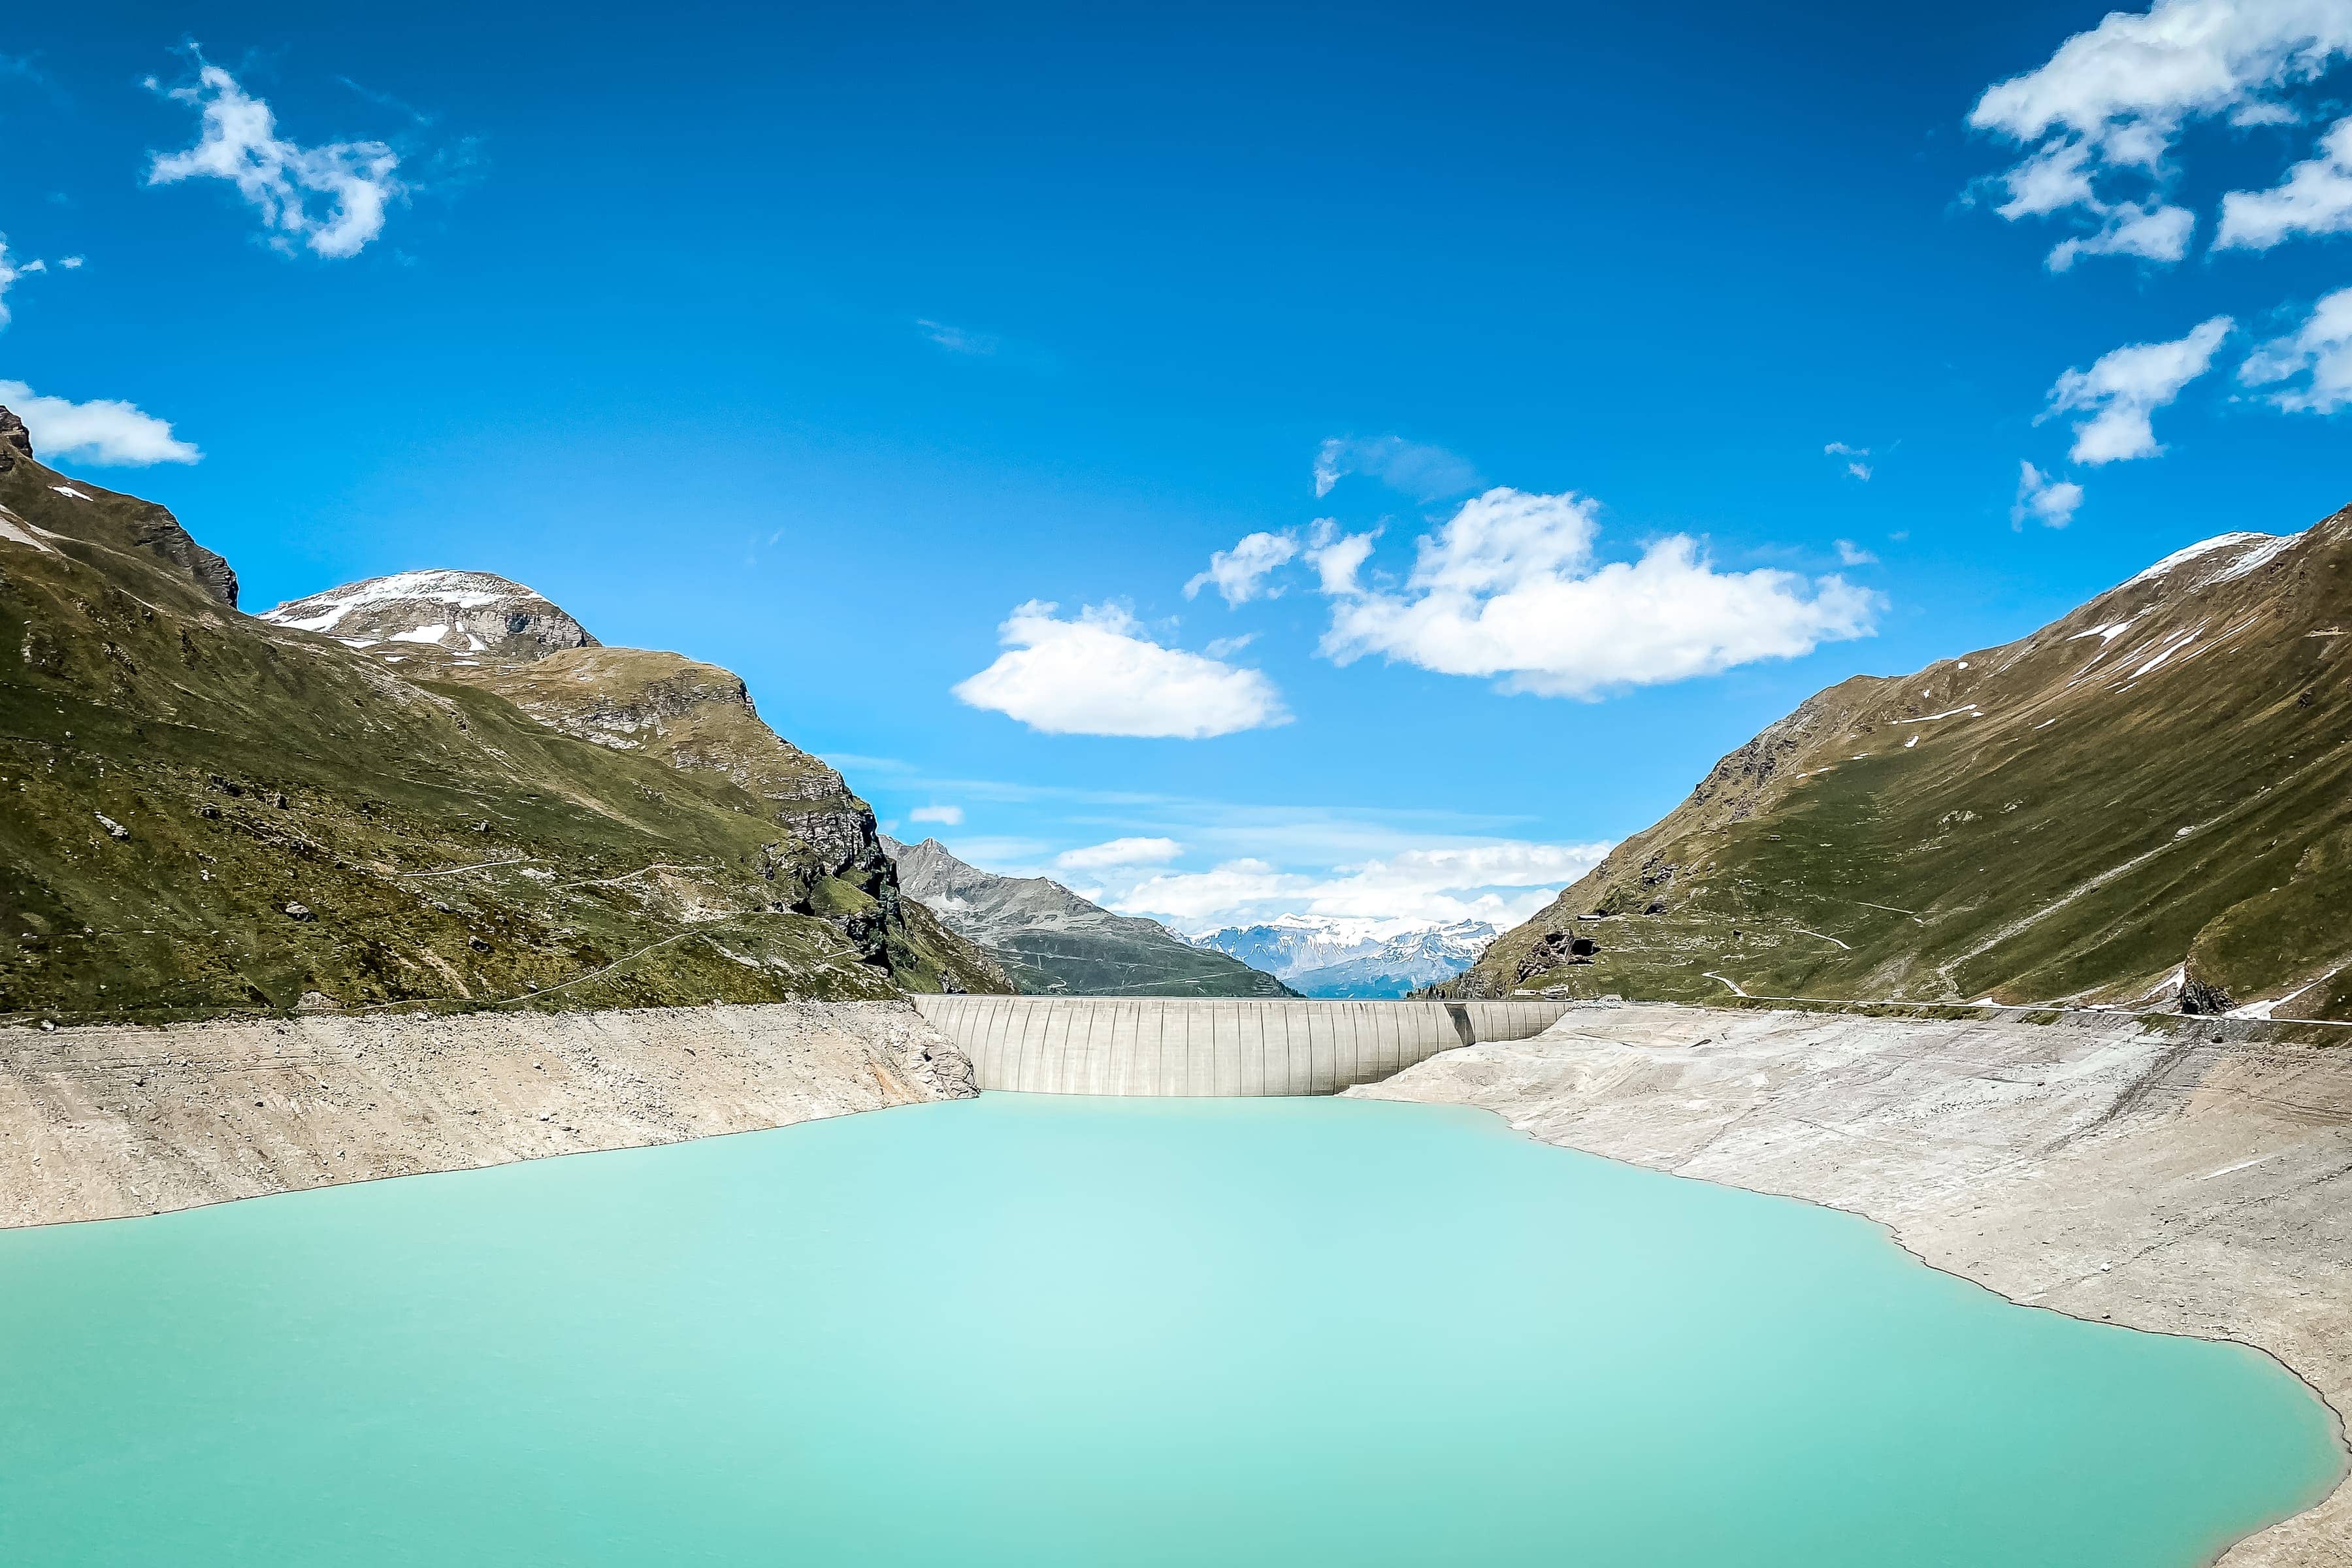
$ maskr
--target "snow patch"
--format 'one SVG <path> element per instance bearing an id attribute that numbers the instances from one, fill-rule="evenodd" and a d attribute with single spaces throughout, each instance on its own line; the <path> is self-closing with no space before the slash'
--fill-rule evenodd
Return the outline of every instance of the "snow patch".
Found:
<path id="1" fill-rule="evenodd" d="M 94 498 L 70 485 L 62 484 L 49 487 L 57 493 L 69 498 L 89 500 Z"/>
<path id="2" fill-rule="evenodd" d="M 1897 724 L 1927 722 L 1964 714 L 1982 716 L 1978 705 L 1970 703 L 1962 707 L 1927 716 L 1895 720 L 1890 721 Z"/>
<path id="3" fill-rule="evenodd" d="M 56 549 L 30 531 L 32 527 L 4 509 L 0 509 L 0 539 L 51 553 L 57 553 Z"/>
<path id="4" fill-rule="evenodd" d="M 2168 555 L 2126 581 L 2121 586 L 2130 586 L 2165 576 L 2181 565 L 2221 551 L 2238 549 L 2258 542 L 2268 543 L 2282 537 L 2243 531 L 2221 534 L 2189 545 Z"/>
<path id="5" fill-rule="evenodd" d="M 384 640 L 400 643 L 440 644 L 452 628 L 446 624 L 418 627 L 391 635 Z"/>

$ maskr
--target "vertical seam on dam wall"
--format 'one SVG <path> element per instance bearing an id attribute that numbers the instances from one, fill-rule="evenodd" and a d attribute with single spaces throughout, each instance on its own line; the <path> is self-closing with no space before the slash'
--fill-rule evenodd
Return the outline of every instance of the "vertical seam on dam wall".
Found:
<path id="1" fill-rule="evenodd" d="M 1351 1001 L 965 996 L 912 997 L 925 1019 L 966 1051 L 982 1089 L 1123 1096 L 1232 1097 L 1323 1095 L 1391 1076 L 1444 1050 L 1485 1041 L 1527 1038 L 1540 1033 L 1568 1011 L 1568 1002 Z"/>

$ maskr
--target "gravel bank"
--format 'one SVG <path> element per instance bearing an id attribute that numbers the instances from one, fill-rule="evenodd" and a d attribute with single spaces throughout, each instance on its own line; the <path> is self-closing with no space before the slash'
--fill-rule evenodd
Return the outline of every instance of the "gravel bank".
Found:
<path id="1" fill-rule="evenodd" d="M 2242 1341 L 2276 1355 L 2342 1412 L 2352 1409 L 2352 1049 L 2147 1033 L 2133 1020 L 1911 1022 L 1821 1014 L 1736 1012 L 1659 1005 L 1578 1007 L 1540 1037 L 1451 1050 L 1351 1095 L 1485 1107 L 1538 1139 L 1676 1173 L 1836 1206 L 1877 1219 L 1926 1261 L 2026 1303 L 2148 1330 Z M 2342 1487 L 2324 1504 L 2234 1547 L 2225 1568 L 2340 1568 L 2352 1562 L 2352 1488 Z"/>
<path id="2" fill-rule="evenodd" d="M 809 1003 L 551 1015 L 335 1016 L 173 1026 L 0 1029 L 0 1227 L 124 1216 L 341 1183 L 748 1131 L 975 1092 L 969 1061 L 904 1003 Z"/>

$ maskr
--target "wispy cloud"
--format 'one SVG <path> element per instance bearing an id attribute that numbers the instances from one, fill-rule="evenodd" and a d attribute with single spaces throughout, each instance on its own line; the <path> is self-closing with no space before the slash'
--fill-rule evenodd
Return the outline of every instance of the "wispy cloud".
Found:
<path id="1" fill-rule="evenodd" d="M 993 335 L 973 331 L 935 321 L 918 318 L 914 323 L 924 336 L 941 348 L 955 353 L 980 356 L 995 355 L 1001 346 L 1001 340 Z"/>
<path id="2" fill-rule="evenodd" d="M 2267 250 L 2294 237 L 2327 235 L 2352 229 L 2352 116 L 2339 120 L 2321 140 L 2314 155 L 2293 166 L 2275 187 L 2263 192 L 2233 192 L 2224 195 L 2215 249 Z"/>
<path id="3" fill-rule="evenodd" d="M 195 463 L 203 456 L 195 446 L 174 437 L 172 425 L 121 400 L 96 400 L 81 403 L 38 394 L 21 381 L 0 380 L 0 402 L 22 417 L 37 450 L 45 460 L 79 460 L 102 466 L 148 466 L 163 463 Z"/>
<path id="4" fill-rule="evenodd" d="M 2076 421 L 2071 460 L 2094 466 L 2158 456 L 2166 449 L 2154 438 L 2151 414 L 2173 402 L 2188 383 L 2207 373 L 2219 348 L 2235 326 L 2231 317 L 2218 316 L 2202 322 L 2179 341 L 2125 345 L 2100 357 L 2087 371 L 2068 369 L 2049 394 L 2049 405 L 2036 423 L 2072 412 L 2084 416 Z"/>
<path id="5" fill-rule="evenodd" d="M 1316 496 L 1326 497 L 1344 477 L 1360 473 L 1418 500 L 1433 500 L 1474 489 L 1482 482 L 1476 470 L 1467 460 L 1439 447 L 1411 442 L 1392 435 L 1370 438 L 1336 437 L 1323 441 L 1312 468 Z"/>
<path id="6" fill-rule="evenodd" d="M 1279 597 L 1280 589 L 1268 584 L 1270 574 L 1297 556 L 1301 545 L 1295 531 L 1259 532 L 1245 535 L 1229 550 L 1213 552 L 1208 567 L 1183 584 L 1183 594 L 1188 599 L 1196 596 L 1202 587 L 1213 585 L 1229 606 L 1237 606 L 1258 597 Z"/>
<path id="7" fill-rule="evenodd" d="M 1294 913 L 1402 921 L 1449 921 L 1475 919 L 1507 927 L 1527 918 L 1606 857 L 1611 845 L 1502 841 L 1412 849 L 1316 871 L 1287 871 L 1255 857 L 1229 860 L 1202 870 L 1157 872 L 1102 890 L 1105 900 L 1115 910 L 1160 917 L 1182 929 L 1198 931 Z"/>
<path id="8" fill-rule="evenodd" d="M 910 820 L 914 822 L 951 826 L 960 826 L 965 819 L 965 812 L 961 805 L 934 804 L 913 808 L 908 814 Z"/>
<path id="9" fill-rule="evenodd" d="M 1823 447 L 1824 455 L 1842 459 L 1844 471 L 1848 476 L 1865 482 L 1872 479 L 1873 469 L 1869 462 L 1870 448 L 1853 446 L 1843 442 L 1832 441 Z"/>
<path id="10" fill-rule="evenodd" d="M 2276 388 L 2267 395 L 2275 405 L 2287 411 L 2329 414 L 2352 405 L 2352 287 L 2322 297 L 2295 331 L 2261 344 L 2241 367 L 2237 376 L 2243 384 Z"/>
<path id="11" fill-rule="evenodd" d="M 2020 480 L 2011 511 L 2012 529 L 2021 529 L 2029 520 L 2052 528 L 2066 528 L 2084 497 L 2081 485 L 2059 479 L 2040 470 L 2030 461 L 2021 462 Z"/>
<path id="12" fill-rule="evenodd" d="M 1840 539 L 1833 542 L 1841 564 L 1850 567 L 1855 567 L 1877 563 L 1878 559 L 1875 555 L 1849 540 Z"/>
<path id="13" fill-rule="evenodd" d="M 1200 740 L 1290 721 L 1274 683 L 1260 671 L 1231 666 L 1216 658 L 1161 646 L 1147 637 L 1131 614 L 1115 605 L 1087 606 L 1076 619 L 1061 619 L 1054 604 L 1033 601 L 1019 606 L 1000 628 L 1006 651 L 986 668 L 953 688 L 954 695 L 970 706 L 1000 711 L 1044 732 Z"/>
<path id="14" fill-rule="evenodd" d="M 390 144 L 378 141 L 341 142 L 306 147 L 280 135 L 268 103 L 247 93 L 229 72 L 198 56 L 195 82 L 167 89 L 150 78 L 150 88 L 198 111 L 200 132 L 195 145 L 178 153 L 152 154 L 146 178 L 149 185 L 167 185 L 199 177 L 226 180 L 260 214 L 269 244 L 289 254 L 299 245 L 325 258 L 352 257 L 382 233 L 388 206 L 406 194 L 396 174 L 400 159 Z"/>
<path id="15" fill-rule="evenodd" d="M 1412 575 L 1395 591 L 1362 585 L 1363 535 L 1333 538 L 1319 563 L 1335 604 L 1320 651 L 1341 665 L 1372 653 L 1446 674 L 1497 679 L 1503 691 L 1590 698 L 1614 689 L 1681 680 L 1761 659 L 1800 657 L 1823 642 L 1871 636 L 1877 596 L 1833 575 L 1814 581 L 1778 570 L 1717 571 L 1694 539 L 1677 534 L 1653 542 L 1635 562 L 1598 562 L 1599 505 L 1587 497 L 1496 489 L 1464 503 L 1442 528 L 1420 540 Z"/>
<path id="16" fill-rule="evenodd" d="M 6 301 L 6 293 L 26 273 L 39 269 L 39 263 L 18 263 L 11 258 L 5 234 L 0 234 L 0 327 L 5 327 L 12 318 Z"/>
<path id="17" fill-rule="evenodd" d="M 1057 869 L 1074 872 L 1098 873 L 1108 870 L 1157 866 L 1175 859 L 1183 853 L 1183 845 L 1167 837 L 1128 837 L 1067 850 L 1055 856 L 1053 863 Z"/>

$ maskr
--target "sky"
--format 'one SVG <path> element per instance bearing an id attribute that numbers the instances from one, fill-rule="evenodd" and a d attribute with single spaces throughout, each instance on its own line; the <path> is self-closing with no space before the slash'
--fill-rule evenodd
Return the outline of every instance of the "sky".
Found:
<path id="1" fill-rule="evenodd" d="M 675 649 L 740 671 L 778 731 L 839 766 L 890 830 L 1198 931 L 1286 911 L 1420 921 L 1523 918 L 1810 693 L 1855 674 L 1897 674 L 2024 635 L 2180 545 L 2227 530 L 2292 532 L 2352 500 L 2352 0 L 1968 6 L 749 6 L 153 5 L 95 3 L 29 13 L 0 42 L 0 396 L 58 467 L 164 503 L 239 570 L 248 610 L 399 569 L 486 569 L 530 584 L 612 644 Z"/>

